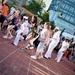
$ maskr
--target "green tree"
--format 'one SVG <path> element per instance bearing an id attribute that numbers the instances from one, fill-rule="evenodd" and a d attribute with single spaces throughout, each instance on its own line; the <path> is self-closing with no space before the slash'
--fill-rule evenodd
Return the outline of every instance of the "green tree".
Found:
<path id="1" fill-rule="evenodd" d="M 12 0 L 12 3 L 8 5 L 9 7 L 9 9 L 15 5 L 16 5 L 16 4 L 15 0 Z"/>
<path id="2" fill-rule="evenodd" d="M 43 21 L 41 23 L 45 24 L 43 23 L 48 22 L 49 22 L 49 12 L 45 11 L 44 12 L 41 16 L 38 17 L 41 17 Z M 54 23 L 55 22 L 50 22 L 51 28 L 52 30 L 56 27 Z"/>
<path id="3" fill-rule="evenodd" d="M 39 17 L 41 17 L 43 21 L 42 22 L 42 23 L 49 22 L 49 12 L 45 11 L 44 12 L 41 16 L 40 14 Z"/>
<path id="4" fill-rule="evenodd" d="M 56 27 L 54 23 L 54 21 L 52 22 L 50 22 L 51 28 L 52 30 Z"/>
<path id="5" fill-rule="evenodd" d="M 41 15 L 44 8 L 46 7 L 45 2 L 42 1 L 44 0 L 30 0 L 29 3 L 29 5 L 23 5 L 23 7 L 24 7 L 36 15 Z"/>

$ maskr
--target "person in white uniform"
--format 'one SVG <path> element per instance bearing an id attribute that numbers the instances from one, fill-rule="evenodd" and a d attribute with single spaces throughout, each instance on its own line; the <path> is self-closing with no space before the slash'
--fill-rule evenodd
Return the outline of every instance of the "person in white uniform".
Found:
<path id="1" fill-rule="evenodd" d="M 54 59 L 58 62 L 60 62 L 64 53 L 69 47 L 69 41 L 67 37 L 62 43 L 62 46 L 58 52 L 57 57 Z"/>
<path id="2" fill-rule="evenodd" d="M 50 43 L 47 51 L 44 56 L 44 58 L 51 58 L 51 56 L 52 52 L 59 42 L 60 38 L 60 32 L 58 27 L 55 27 L 53 37 L 51 38 L 51 42 Z"/>
<path id="3" fill-rule="evenodd" d="M 44 27 L 45 28 L 41 31 L 39 39 L 40 42 L 37 48 L 35 55 L 29 56 L 33 59 L 38 59 L 36 58 L 40 59 L 43 58 L 43 52 L 44 48 L 48 43 L 48 41 L 50 37 L 50 24 L 47 22 L 45 22 Z"/>
<path id="4" fill-rule="evenodd" d="M 25 19 L 25 22 L 21 25 L 19 30 L 16 31 L 17 34 L 14 40 L 14 43 L 12 43 L 16 46 L 17 46 L 20 39 L 24 39 L 23 36 L 24 35 L 26 34 L 27 35 L 29 31 L 28 25 L 29 25 L 28 21 L 28 17 L 26 16 L 22 17 Z"/>

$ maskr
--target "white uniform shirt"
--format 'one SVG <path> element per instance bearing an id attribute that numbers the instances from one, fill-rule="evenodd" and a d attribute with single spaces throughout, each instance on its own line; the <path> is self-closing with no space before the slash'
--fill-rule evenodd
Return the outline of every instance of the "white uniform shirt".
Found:
<path id="1" fill-rule="evenodd" d="M 65 41 L 63 41 L 62 44 L 62 46 L 60 50 L 64 51 L 68 49 L 66 48 L 69 48 L 69 43 Z"/>
<path id="2" fill-rule="evenodd" d="M 24 31 L 25 27 L 27 27 L 28 23 L 29 25 L 28 21 L 25 21 L 20 27 L 20 29 Z"/>
<path id="3" fill-rule="evenodd" d="M 52 38 L 53 40 L 59 42 L 60 38 L 60 31 L 56 31 L 58 32 L 55 32 Z"/>
<path id="4" fill-rule="evenodd" d="M 19 30 L 17 30 L 17 34 L 19 31 L 19 33 L 23 33 L 23 35 L 28 34 L 29 30 L 28 26 L 31 25 L 27 22 L 29 21 L 26 21 L 21 25 Z"/>

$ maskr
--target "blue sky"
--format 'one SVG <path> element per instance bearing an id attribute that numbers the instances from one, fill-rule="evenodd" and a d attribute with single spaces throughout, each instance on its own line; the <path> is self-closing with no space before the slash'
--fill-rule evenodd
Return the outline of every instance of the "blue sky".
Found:
<path id="1" fill-rule="evenodd" d="M 42 0 L 45 2 L 46 6 L 45 10 L 47 10 L 49 6 L 50 5 L 52 0 Z"/>

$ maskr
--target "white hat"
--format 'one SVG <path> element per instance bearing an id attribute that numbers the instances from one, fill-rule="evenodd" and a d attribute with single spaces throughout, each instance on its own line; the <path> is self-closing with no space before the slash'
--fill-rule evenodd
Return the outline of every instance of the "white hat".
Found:
<path id="1" fill-rule="evenodd" d="M 23 18 L 28 19 L 28 17 L 27 16 L 23 16 Z"/>
<path id="2" fill-rule="evenodd" d="M 59 30 L 59 28 L 57 27 L 54 28 Z"/>

